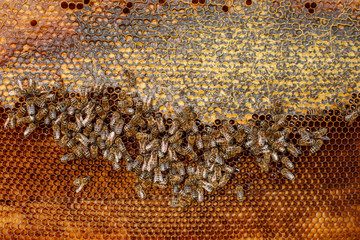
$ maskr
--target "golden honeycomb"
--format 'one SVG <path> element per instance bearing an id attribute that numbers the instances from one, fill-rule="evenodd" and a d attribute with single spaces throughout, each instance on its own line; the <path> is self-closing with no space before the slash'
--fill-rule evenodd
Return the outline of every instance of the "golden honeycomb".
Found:
<path id="1" fill-rule="evenodd" d="M 356 109 L 360 102 L 358 74 L 359 48 L 357 23 L 359 19 L 359 1 L 210 1 L 206 0 L 178 1 L 161 0 L 140 2 L 134 1 L 98 1 L 94 0 L 52 1 L 18 0 L 0 2 L 0 98 L 2 102 L 0 126 L 4 125 L 11 108 L 19 109 L 24 102 L 16 96 L 17 81 L 26 77 L 34 79 L 38 83 L 53 84 L 61 79 L 71 88 L 94 85 L 99 80 L 112 87 L 139 91 L 142 96 L 154 95 L 155 104 L 166 117 L 175 107 L 190 105 L 196 108 L 203 123 L 232 118 L 241 123 L 251 118 L 256 122 L 270 119 L 264 111 L 275 97 L 280 96 L 288 109 L 287 118 L 288 126 L 293 130 L 289 137 L 294 144 L 298 144 L 300 136 L 295 132 L 301 127 L 308 127 L 312 132 L 321 127 L 328 128 L 328 140 L 317 153 L 310 155 L 308 147 L 301 147 L 303 153 L 300 157 L 290 159 L 294 162 L 296 179 L 292 182 L 279 175 L 281 164 L 273 163 L 269 172 L 265 173 L 257 166 L 255 158 L 246 150 L 227 163 L 240 171 L 225 187 L 205 196 L 205 202 L 194 202 L 186 208 L 170 207 L 170 189 L 154 189 L 149 191 L 147 199 L 140 199 L 134 191 L 137 178 L 121 164 L 120 171 L 114 171 L 107 160 L 81 158 L 64 164 L 60 160 L 67 150 L 58 146 L 53 139 L 53 130 L 42 124 L 26 139 L 23 134 L 25 128 L 0 130 L 0 239 L 166 239 L 170 238 L 187 239 L 360 239 L 359 170 L 360 127 L 359 118 L 349 125 L 334 104 L 335 97 L 345 101 L 348 115 Z M 91 181 L 78 194 L 72 181 L 83 176 L 91 177 Z M 237 184 L 244 185 L 245 201 L 239 202 L 233 192 Z M 136 77 L 136 85 L 131 87 L 123 73 L 126 69 L 132 71 Z M 317 107 L 325 109 L 326 115 L 320 118 L 309 114 L 309 110 Z M 139 148 L 131 138 L 124 142 L 135 157 Z M 112 93 L 114 101 L 119 94 Z"/>

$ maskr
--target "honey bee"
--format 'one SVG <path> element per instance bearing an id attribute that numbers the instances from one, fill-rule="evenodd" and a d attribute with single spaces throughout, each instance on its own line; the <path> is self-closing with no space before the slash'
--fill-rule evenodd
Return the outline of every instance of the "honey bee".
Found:
<path id="1" fill-rule="evenodd" d="M 179 130 L 175 133 L 175 134 L 170 137 L 169 138 L 169 143 L 174 143 L 178 141 L 182 136 L 183 135 L 183 131 Z"/>
<path id="2" fill-rule="evenodd" d="M 305 127 L 304 127 L 300 128 L 299 128 L 298 132 L 301 136 L 301 138 L 305 141 L 309 141 L 311 137 L 311 135 L 308 131 L 307 132 Z"/>
<path id="3" fill-rule="evenodd" d="M 93 123 L 88 123 L 83 130 L 83 135 L 89 137 L 90 134 L 93 129 L 93 125 L 94 127 Z"/>
<path id="4" fill-rule="evenodd" d="M 49 117 L 47 115 L 44 119 L 44 124 L 48 126 L 49 124 L 50 126 L 51 121 Z"/>
<path id="5" fill-rule="evenodd" d="M 271 111 L 274 115 L 277 114 L 282 114 L 283 112 L 283 104 L 281 99 L 280 98 L 276 98 L 272 103 Z"/>
<path id="6" fill-rule="evenodd" d="M 114 132 L 118 135 L 120 135 L 122 132 L 125 122 L 123 119 L 119 119 L 116 124 L 114 128 Z"/>
<path id="7" fill-rule="evenodd" d="M 220 180 L 218 186 L 218 188 L 221 188 L 225 186 L 230 179 L 231 178 L 231 174 L 229 173 L 225 173 Z"/>
<path id="8" fill-rule="evenodd" d="M 338 99 L 335 99 L 334 104 L 335 102 L 335 105 L 339 110 L 341 114 L 346 114 L 347 110 L 345 104 Z"/>
<path id="9" fill-rule="evenodd" d="M 146 145 L 145 150 L 148 151 L 153 151 L 158 149 L 160 145 L 160 141 L 159 139 L 155 139 L 153 140 L 148 144 Z"/>
<path id="10" fill-rule="evenodd" d="M 316 140 L 314 145 L 310 148 L 310 154 L 314 154 L 316 152 L 320 150 L 323 144 L 323 140 L 319 139 L 317 140 Z"/>
<path id="11" fill-rule="evenodd" d="M 26 106 L 24 105 L 22 105 L 17 111 L 15 115 L 16 119 L 18 119 L 24 116 L 27 111 Z"/>
<path id="12" fill-rule="evenodd" d="M 323 138 L 326 134 L 328 130 L 327 128 L 320 128 L 319 130 L 312 133 L 313 138 L 318 139 L 319 139 Z"/>
<path id="13" fill-rule="evenodd" d="M 271 154 L 272 153 L 268 152 L 264 154 L 262 161 L 262 169 L 266 172 L 270 171 L 269 170 L 271 158 Z"/>
<path id="14" fill-rule="evenodd" d="M 114 133 L 116 132 L 111 132 L 108 136 L 105 142 L 105 145 L 110 146 L 112 145 L 115 139 L 116 134 Z"/>
<path id="15" fill-rule="evenodd" d="M 282 168 L 280 171 L 281 174 L 288 179 L 292 181 L 295 180 L 295 177 L 293 173 L 291 172 L 290 171 L 290 170 L 286 168 Z"/>
<path id="16" fill-rule="evenodd" d="M 82 133 L 78 132 L 77 134 L 76 132 L 75 139 L 81 143 L 82 145 L 87 146 L 90 144 L 90 140 L 84 135 Z"/>
<path id="17" fill-rule="evenodd" d="M 66 111 L 68 106 L 68 102 L 67 100 L 63 100 L 63 101 L 58 102 L 55 109 L 57 112 L 61 112 L 62 113 Z"/>
<path id="18" fill-rule="evenodd" d="M 135 112 L 134 108 L 126 108 L 124 109 L 120 109 L 120 111 L 124 114 L 130 115 L 134 115 L 135 113 Z"/>
<path id="19" fill-rule="evenodd" d="M 82 112 L 86 113 L 84 114 L 90 115 L 93 111 L 93 110 L 95 107 L 95 101 L 91 100 L 90 100 L 82 110 Z"/>
<path id="20" fill-rule="evenodd" d="M 24 136 L 27 137 L 36 129 L 36 124 L 34 123 L 30 123 L 29 125 L 24 132 Z"/>
<path id="21" fill-rule="evenodd" d="M 234 157 L 238 154 L 242 152 L 243 148 L 241 146 L 237 146 L 236 145 L 228 147 L 225 151 L 224 157 L 225 159 L 229 159 Z"/>
<path id="22" fill-rule="evenodd" d="M 164 181 L 164 179 L 162 175 L 161 169 L 159 167 L 155 167 L 157 168 L 154 168 L 154 178 L 153 182 L 156 183 L 163 183 Z"/>
<path id="23" fill-rule="evenodd" d="M 10 112 L 6 121 L 4 125 L 4 130 L 6 130 L 9 125 L 10 129 L 15 129 L 15 122 L 16 124 L 15 114 L 12 112 Z"/>
<path id="24" fill-rule="evenodd" d="M 205 126 L 205 132 L 209 134 L 211 136 L 215 138 L 217 138 L 220 134 L 221 133 L 217 130 L 209 126 Z"/>
<path id="25" fill-rule="evenodd" d="M 297 148 L 296 148 L 294 144 L 290 143 L 289 143 L 287 147 L 287 149 L 293 157 L 297 158 L 301 153 L 302 155 L 302 152 Z"/>
<path id="26" fill-rule="evenodd" d="M 104 96 L 103 96 L 101 100 L 101 105 L 104 111 L 107 112 L 110 110 L 110 106 L 108 97 Z"/>
<path id="27" fill-rule="evenodd" d="M 306 140 L 304 139 L 300 139 L 299 141 L 299 145 L 302 146 L 313 146 L 315 143 L 315 139 L 310 139 Z"/>
<path id="28" fill-rule="evenodd" d="M 73 151 L 76 156 L 76 157 L 81 158 L 83 155 L 83 150 L 81 145 L 79 144 L 80 145 L 76 145 L 73 149 Z"/>
<path id="29" fill-rule="evenodd" d="M 135 127 L 130 124 L 126 124 L 124 128 L 125 135 L 128 137 L 132 137 L 132 136 L 136 135 L 137 131 Z"/>
<path id="30" fill-rule="evenodd" d="M 200 133 L 197 133 L 196 136 L 196 147 L 199 149 L 203 149 L 204 147 L 203 140 L 202 142 L 202 137 Z"/>
<path id="31" fill-rule="evenodd" d="M 27 113 L 31 116 L 35 115 L 36 111 L 35 113 L 35 108 L 34 99 L 32 98 L 28 98 L 30 99 L 27 99 L 26 103 Z"/>
<path id="32" fill-rule="evenodd" d="M 102 119 L 105 119 L 106 115 L 106 113 L 103 108 L 99 105 L 96 105 L 95 109 L 95 113 Z"/>
<path id="33" fill-rule="evenodd" d="M 94 128 L 94 132 L 98 133 L 99 134 L 103 126 L 104 121 L 102 120 L 104 119 L 98 118 L 95 123 Z"/>
<path id="34" fill-rule="evenodd" d="M 132 88 L 133 87 L 136 85 L 136 79 L 133 73 L 126 69 L 125 68 L 124 73 L 129 82 L 129 84 Z"/>
<path id="35" fill-rule="evenodd" d="M 56 100 L 56 94 L 52 93 L 48 93 L 48 94 L 43 95 L 39 98 L 43 101 L 51 102 Z"/>
<path id="36" fill-rule="evenodd" d="M 345 116 L 345 121 L 349 123 L 347 124 L 350 125 L 356 120 L 359 115 L 359 110 L 357 109 L 351 113 L 350 114 Z"/>
<path id="37" fill-rule="evenodd" d="M 92 158 L 97 158 L 98 156 L 98 152 L 99 150 L 97 145 L 91 145 L 90 148 L 90 153 Z"/>
<path id="38" fill-rule="evenodd" d="M 281 161 L 287 169 L 292 170 L 294 169 L 294 164 L 290 161 L 288 157 L 283 157 L 282 156 Z"/>
<path id="39" fill-rule="evenodd" d="M 118 136 L 115 140 L 115 143 L 120 151 L 120 152 L 125 153 L 127 150 L 121 138 L 119 137 Z"/>
<path id="40" fill-rule="evenodd" d="M 281 141 L 279 141 L 279 139 L 273 143 L 272 146 L 272 147 L 274 150 L 282 152 L 282 153 L 286 151 L 285 147 L 283 146 L 286 146 L 285 142 Z"/>
<path id="41" fill-rule="evenodd" d="M 203 180 L 199 180 L 199 186 L 203 188 L 206 191 L 210 193 L 214 190 L 214 186 L 213 184 Z M 221 182 L 223 179 L 223 178 L 219 181 Z M 224 174 L 224 176 L 226 175 L 228 174 Z M 226 182 L 224 185 L 225 187 Z M 230 180 L 230 177 L 229 178 Z"/>
<path id="42" fill-rule="evenodd" d="M 66 162 L 74 160 L 76 157 L 77 156 L 73 153 L 69 153 L 61 157 L 60 161 L 62 162 Z"/>
<path id="43" fill-rule="evenodd" d="M 141 115 L 137 114 L 135 114 L 132 118 L 129 124 L 132 125 L 138 125 L 143 128 L 146 126 L 146 122 L 141 118 Z"/>
<path id="44" fill-rule="evenodd" d="M 37 97 L 36 98 L 35 96 L 33 101 L 36 106 L 40 108 L 46 108 L 46 103 L 44 101 Z"/>
<path id="45" fill-rule="evenodd" d="M 63 120 L 61 123 L 60 128 L 61 126 L 61 133 L 64 135 L 68 133 L 68 121 L 67 120 Z"/>
<path id="46" fill-rule="evenodd" d="M 231 141 L 233 138 L 229 133 L 227 129 L 224 127 L 220 127 L 220 131 L 221 135 L 225 138 L 227 142 L 231 142 Z"/>
<path id="47" fill-rule="evenodd" d="M 72 106 L 69 106 L 67 109 L 67 113 L 70 115 L 74 115 L 76 110 L 76 108 Z"/>
<path id="48" fill-rule="evenodd" d="M 166 153 L 168 149 L 169 142 L 168 140 L 168 136 L 164 136 L 162 139 L 161 145 L 160 149 L 162 153 Z"/>
<path id="49" fill-rule="evenodd" d="M 91 158 L 91 152 L 90 152 L 88 147 L 84 146 L 82 146 L 83 155 L 87 158 Z"/>
<path id="50" fill-rule="evenodd" d="M 76 143 L 74 139 L 73 138 L 71 139 L 68 141 L 67 140 L 66 147 L 70 149 L 71 149 L 75 147 Z"/>
<path id="51" fill-rule="evenodd" d="M 152 153 L 151 151 L 150 157 L 144 170 L 149 171 L 147 172 L 151 172 L 158 164 L 158 158 L 156 152 L 157 151 L 153 151 Z M 144 162 L 145 164 L 145 161 Z"/>
<path id="52" fill-rule="evenodd" d="M 89 139 L 88 137 L 89 140 L 89 143 L 93 144 L 94 143 L 97 141 L 98 133 L 97 133 L 93 131 L 93 133 L 92 131 L 89 135 Z"/>
<path id="53" fill-rule="evenodd" d="M 187 140 L 189 144 L 193 147 L 195 144 L 196 139 L 196 135 L 192 132 L 191 131 L 187 137 Z"/>
<path id="54" fill-rule="evenodd" d="M 59 142 L 60 147 L 66 147 L 67 142 L 70 141 L 71 138 L 69 137 L 71 136 L 65 135 L 62 137 L 61 138 Z M 58 131 L 59 133 L 60 129 L 60 127 L 58 130 L 54 129 L 54 127 L 57 125 L 53 125 L 54 136 L 55 139 L 55 132 Z M 60 135 L 59 136 L 60 138 Z"/>
<path id="55" fill-rule="evenodd" d="M 165 125 L 163 121 L 163 119 L 161 115 L 162 114 L 156 114 L 155 118 L 158 129 L 160 133 L 161 133 L 165 132 L 166 128 L 165 130 Z"/>
<path id="56" fill-rule="evenodd" d="M 236 195 L 239 201 L 243 202 L 244 200 L 244 194 L 245 196 L 243 186 L 239 185 L 236 185 L 235 190 Z"/>
<path id="57" fill-rule="evenodd" d="M 265 144 L 267 140 L 266 141 L 265 132 L 263 130 L 259 130 L 258 133 L 258 143 L 259 147 L 263 147 Z"/>
<path id="58" fill-rule="evenodd" d="M 177 161 L 179 162 L 176 162 L 172 163 L 173 168 L 175 169 L 180 176 L 184 176 L 186 174 L 186 170 L 183 162 Z"/>
<path id="59" fill-rule="evenodd" d="M 81 126 L 80 126 L 77 124 L 73 122 L 69 122 L 67 126 L 68 129 L 72 131 L 77 133 L 81 130 Z"/>
<path id="60" fill-rule="evenodd" d="M 119 120 L 121 116 L 119 112 L 114 112 L 110 120 L 110 128 L 113 129 L 114 129 L 114 128 L 118 122 L 118 120 Z"/>
<path id="61" fill-rule="evenodd" d="M 199 202 L 203 202 L 204 200 L 204 189 L 200 188 L 196 188 L 197 200 Z"/>
<path id="62" fill-rule="evenodd" d="M 56 119 L 55 119 L 53 124 L 58 125 L 60 125 L 68 116 L 66 112 L 61 113 Z"/>
<path id="63" fill-rule="evenodd" d="M 75 192 L 78 193 L 84 188 L 84 186 L 88 184 L 89 182 L 90 184 L 90 178 L 88 177 L 81 177 L 83 178 L 78 178 L 73 181 L 73 185 L 77 187 L 78 187 Z"/>
<path id="64" fill-rule="evenodd" d="M 274 162 L 278 162 L 279 161 L 279 157 L 276 151 L 272 151 L 271 153 L 271 157 Z"/>
<path id="65" fill-rule="evenodd" d="M 59 125 L 55 125 L 55 123 L 52 127 L 53 129 L 54 139 L 56 142 L 60 141 L 61 134 L 60 130 L 60 126 Z M 65 139 L 64 137 L 66 136 L 68 135 L 63 135 L 65 136 L 63 137 L 65 141 L 66 137 Z M 64 142 L 60 142 L 61 146 L 63 143 Z"/>
<path id="66" fill-rule="evenodd" d="M 276 122 L 274 122 L 276 123 L 272 125 L 269 130 L 273 132 L 278 131 L 281 127 L 285 127 L 287 123 L 286 118 L 287 117 L 283 116 Z"/>
<path id="67" fill-rule="evenodd" d="M 175 119 L 172 124 L 168 131 L 170 135 L 174 135 L 177 131 L 180 126 L 180 124 L 178 120 L 176 119 Z"/>
<path id="68" fill-rule="evenodd" d="M 310 109 L 308 109 L 307 114 L 313 116 L 324 116 L 323 111 L 323 110 L 318 107 Z"/>

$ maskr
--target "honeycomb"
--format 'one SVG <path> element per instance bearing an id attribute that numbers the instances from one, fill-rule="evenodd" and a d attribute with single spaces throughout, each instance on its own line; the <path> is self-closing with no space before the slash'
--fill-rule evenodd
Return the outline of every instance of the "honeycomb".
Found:
<path id="1" fill-rule="evenodd" d="M 264 111 L 275 97 L 280 95 L 287 107 L 287 121 L 293 131 L 289 136 L 292 143 L 299 144 L 300 135 L 295 133 L 302 126 L 314 131 L 321 127 L 327 127 L 329 139 L 316 154 L 310 155 L 308 147 L 302 147 L 303 155 L 294 159 L 296 179 L 292 182 L 279 175 L 280 164 L 273 164 L 271 172 L 264 172 L 257 166 L 255 157 L 245 151 L 226 163 L 240 171 L 225 187 L 205 196 L 204 202 L 195 202 L 184 208 L 170 207 L 170 189 L 153 189 L 143 201 L 135 193 L 136 177 L 121 164 L 119 171 L 115 171 L 107 160 L 79 158 L 68 164 L 59 161 L 68 151 L 54 143 L 52 128 L 41 124 L 28 138 L 23 137 L 24 128 L 0 130 L 1 171 L 0 178 L 0 239 L 136 239 L 140 238 L 223 239 L 359 239 L 359 117 L 349 125 L 344 118 L 353 112 L 359 103 L 358 54 L 357 26 L 359 2 L 281 1 L 214 1 L 194 0 L 186 2 L 165 0 L 142 2 L 120 1 L 3 1 L 0 6 L 0 71 L 1 91 L 0 126 L 4 125 L 11 107 L 20 108 L 22 99 L 18 99 L 15 89 L 18 80 L 28 77 L 39 83 L 52 84 L 62 80 L 75 90 L 83 85 L 90 86 L 101 80 L 114 88 L 138 91 L 143 96 L 154 95 L 155 105 L 166 115 L 178 106 L 194 106 L 203 122 L 214 122 L 218 119 L 234 119 L 240 123 L 251 118 L 256 122 L 268 119 Z M 92 180 L 78 194 L 73 183 L 75 179 L 88 175 Z M 244 186 L 246 200 L 239 202 L 233 193 L 237 184 Z M 346 114 L 342 114 L 334 105 L 337 98 L 347 99 Z M 136 84 L 132 87 L 124 73 L 128 70 L 136 75 Z M 318 108 L 325 109 L 326 115 L 320 118 L 310 112 Z M 126 141 L 129 151 L 137 152 L 137 146 Z"/>

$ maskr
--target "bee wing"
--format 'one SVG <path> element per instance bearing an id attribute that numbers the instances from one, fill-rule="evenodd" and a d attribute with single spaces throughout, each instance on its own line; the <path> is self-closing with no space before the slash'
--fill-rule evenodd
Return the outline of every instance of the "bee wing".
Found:
<path id="1" fill-rule="evenodd" d="M 320 139 L 325 141 L 329 141 L 331 139 L 327 136 L 323 136 L 318 139 Z"/>
<path id="2" fill-rule="evenodd" d="M 85 184 L 81 184 L 76 190 L 76 193 L 78 193 L 83 189 L 84 185 Z"/>

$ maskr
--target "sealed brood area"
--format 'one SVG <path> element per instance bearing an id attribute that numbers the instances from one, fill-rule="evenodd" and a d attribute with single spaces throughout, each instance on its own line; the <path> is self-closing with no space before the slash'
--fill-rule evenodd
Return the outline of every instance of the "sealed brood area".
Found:
<path id="1" fill-rule="evenodd" d="M 278 174 L 281 165 L 277 166 L 273 161 L 269 172 L 265 173 L 258 167 L 255 158 L 246 150 L 227 163 L 240 171 L 226 186 L 205 196 L 205 201 L 200 203 L 196 202 L 185 208 L 175 208 L 170 206 L 170 190 L 154 189 L 147 191 L 148 198 L 142 201 L 133 190 L 137 180 L 132 173 L 126 172 L 124 164 L 120 165 L 120 171 L 114 171 L 110 163 L 100 158 L 91 160 L 83 158 L 66 163 L 59 162 L 65 150 L 58 147 L 52 139 L 52 130 L 43 125 L 27 138 L 22 137 L 24 129 L 1 131 L 1 155 L 4 160 L 0 162 L 3 173 L 1 177 L 1 208 L 3 212 L 1 234 L 4 239 L 12 239 L 15 235 L 30 239 L 47 237 L 82 238 L 97 239 L 101 237 L 108 238 L 160 237 L 172 237 L 177 234 L 185 238 L 193 237 L 200 239 L 204 237 L 220 239 L 263 238 L 309 238 L 324 239 L 330 237 L 356 239 L 358 235 L 359 205 L 359 142 L 358 135 L 360 129 L 358 120 L 348 126 L 339 110 L 328 110 L 326 118 L 307 115 L 287 115 L 288 126 L 294 128 L 293 133 L 302 126 L 314 129 L 321 127 L 329 128 L 328 136 L 330 140 L 313 156 L 309 156 L 309 148 L 302 148 L 303 154 L 298 158 L 294 159 L 296 179 L 293 183 Z M 90 176 L 92 181 L 79 193 L 75 193 L 76 187 L 71 184 L 77 177 Z M 238 202 L 233 190 L 238 183 L 245 187 L 245 202 Z M 138 151 L 138 147 L 129 141 L 124 142 L 134 157 Z M 354 93 L 347 106 L 349 114 L 358 98 Z M 2 119 L 1 124 L 5 122 L 9 109 L 1 108 Z M 300 135 L 291 133 L 289 137 L 295 145 L 299 139 Z M 270 119 L 265 115 L 253 115 L 255 121 Z"/>

